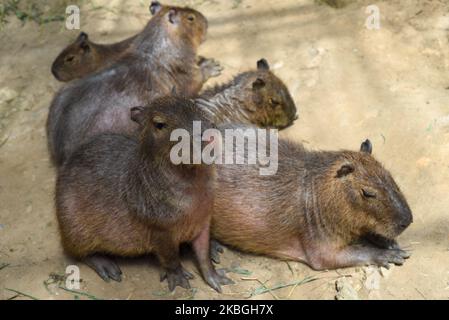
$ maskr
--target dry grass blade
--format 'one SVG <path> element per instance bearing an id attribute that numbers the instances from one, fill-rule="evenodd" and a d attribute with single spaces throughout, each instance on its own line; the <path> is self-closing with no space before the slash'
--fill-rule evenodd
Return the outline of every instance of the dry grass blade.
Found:
<path id="1" fill-rule="evenodd" d="M 278 297 L 274 295 L 273 291 L 292 286 L 298 287 L 297 286 L 301 285 L 318 280 L 320 279 L 318 278 L 309 276 L 301 280 L 292 282 L 287 284 L 280 284 L 275 286 L 271 288 L 268 287 L 257 279 L 256 280 L 261 283 L 263 287 L 260 287 L 255 290 L 251 293 L 251 297 L 269 292 L 270 293 L 276 298 L 274 299 L 279 299 Z"/>
<path id="2" fill-rule="evenodd" d="M 11 264 L 7 263 L 1 263 L 0 266 L 0 270 L 1 270 L 9 266 Z"/>
<path id="3" fill-rule="evenodd" d="M 17 294 L 7 300 L 12 300 L 20 296 L 23 296 L 29 298 L 33 300 L 39 300 L 39 299 L 35 297 L 25 293 L 21 292 L 20 291 L 8 288 L 6 288 L 4 289 L 15 293 Z"/>
<path id="4" fill-rule="evenodd" d="M 69 289 L 61 285 L 57 287 L 65 291 L 69 292 L 73 294 L 84 296 L 92 300 L 104 300 L 102 299 L 97 297 L 91 294 L 81 291 Z"/>

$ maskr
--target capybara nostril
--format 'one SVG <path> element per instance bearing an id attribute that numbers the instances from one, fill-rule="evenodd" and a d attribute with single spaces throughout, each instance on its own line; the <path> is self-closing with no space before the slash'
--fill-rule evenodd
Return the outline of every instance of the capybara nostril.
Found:
<path id="1" fill-rule="evenodd" d="M 411 215 L 410 216 L 400 222 L 400 228 L 402 229 L 406 229 L 413 221 L 413 219 Z"/>

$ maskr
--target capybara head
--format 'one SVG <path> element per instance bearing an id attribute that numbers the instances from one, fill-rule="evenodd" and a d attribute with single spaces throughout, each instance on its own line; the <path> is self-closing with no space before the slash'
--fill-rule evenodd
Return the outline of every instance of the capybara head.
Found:
<path id="1" fill-rule="evenodd" d="M 139 124 L 141 151 L 145 154 L 153 154 L 153 150 L 158 150 L 158 155 L 153 155 L 164 161 L 170 161 L 170 154 L 176 145 L 180 146 L 179 142 L 186 141 L 189 143 L 188 150 L 190 163 L 195 164 L 190 153 L 196 149 L 194 139 L 198 139 L 201 149 L 211 140 L 205 141 L 203 134 L 205 130 L 215 127 L 195 105 L 193 100 L 180 97 L 173 97 L 165 97 L 154 100 L 151 104 L 145 107 L 135 107 L 131 108 L 131 119 Z"/>
<path id="2" fill-rule="evenodd" d="M 360 229 L 355 232 L 366 233 L 374 233 L 392 239 L 397 236 L 413 222 L 412 213 L 404 196 L 388 171 L 376 160 L 371 156 L 372 146 L 370 141 L 367 140 L 361 144 L 360 152 L 344 152 L 344 158 L 336 164 L 334 178 L 337 182 L 335 195 L 345 202 L 346 211 L 341 214 L 348 219 L 346 223 Z"/>
<path id="3" fill-rule="evenodd" d="M 83 76 L 91 72 L 95 71 L 97 67 L 96 62 L 96 54 L 91 42 L 89 41 L 88 36 L 85 32 L 81 32 L 76 40 L 65 48 L 58 56 L 53 63 L 51 70 L 56 79 L 60 81 L 69 81 Z"/>
<path id="4" fill-rule="evenodd" d="M 199 12 L 193 9 L 186 7 L 168 6 L 160 4 L 158 1 L 153 1 L 150 5 L 150 11 L 155 17 L 152 19 L 162 19 L 169 33 L 173 39 L 178 39 L 191 43 L 195 49 L 206 39 L 207 27 L 208 26 L 207 19 Z"/>
<path id="5" fill-rule="evenodd" d="M 277 128 L 282 129 L 292 125 L 297 118 L 297 111 L 296 106 L 285 84 L 276 76 L 270 71 L 268 63 L 265 59 L 257 60 L 257 68 L 256 77 L 251 84 L 252 98 L 254 105 L 253 116 L 256 124 L 260 126 Z"/>

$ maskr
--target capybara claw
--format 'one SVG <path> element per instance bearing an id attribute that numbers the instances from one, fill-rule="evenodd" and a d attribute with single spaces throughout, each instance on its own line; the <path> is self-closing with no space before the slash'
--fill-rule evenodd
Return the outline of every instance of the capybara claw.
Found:
<path id="1" fill-rule="evenodd" d="M 95 270 L 98 275 L 106 282 L 113 280 L 121 283 L 121 278 L 122 272 L 116 263 L 111 259 L 107 257 L 99 255 L 94 255 L 85 259 L 85 263 L 90 267 Z"/>
<path id="2" fill-rule="evenodd" d="M 383 250 L 383 252 L 378 256 L 376 261 L 378 265 L 382 266 L 388 269 L 389 267 L 389 263 L 391 263 L 397 265 L 402 265 L 405 261 L 410 255 L 406 252 L 400 249 L 386 249 L 388 250 Z"/>
<path id="3" fill-rule="evenodd" d="M 191 287 L 189 281 L 189 280 L 194 278 L 192 274 L 181 267 L 179 267 L 173 270 L 167 270 L 162 274 L 161 275 L 160 280 L 162 281 L 166 279 L 168 283 L 168 287 L 170 291 L 174 291 L 177 285 L 185 289 L 190 289 Z"/>
<path id="4" fill-rule="evenodd" d="M 407 259 L 411 256 L 411 253 L 408 251 L 403 250 L 398 248 L 397 250 L 399 250 L 402 258 Z"/>
<path id="5" fill-rule="evenodd" d="M 210 257 L 213 262 L 217 264 L 219 264 L 221 263 L 220 254 L 222 254 L 224 252 L 224 248 L 219 242 L 215 240 L 211 240 L 210 243 Z"/>
<path id="6" fill-rule="evenodd" d="M 207 276 L 205 280 L 209 285 L 212 288 L 219 293 L 222 293 L 222 290 L 220 285 L 216 278 L 212 276 Z"/>
<path id="7" fill-rule="evenodd" d="M 186 270 L 182 268 L 183 274 L 186 279 L 190 280 L 194 279 L 194 275 Z"/>
<path id="8" fill-rule="evenodd" d="M 225 274 L 225 270 L 223 269 L 219 269 L 221 270 L 216 270 L 210 273 L 206 276 L 205 277 L 205 281 L 215 290 L 219 293 L 222 293 L 221 285 L 227 285 L 234 284 L 233 280 L 229 279 Z"/>
<path id="9" fill-rule="evenodd" d="M 231 285 L 236 283 L 231 279 L 226 276 L 227 269 L 217 269 L 216 271 L 217 273 L 220 277 L 220 284 L 225 285 Z"/>

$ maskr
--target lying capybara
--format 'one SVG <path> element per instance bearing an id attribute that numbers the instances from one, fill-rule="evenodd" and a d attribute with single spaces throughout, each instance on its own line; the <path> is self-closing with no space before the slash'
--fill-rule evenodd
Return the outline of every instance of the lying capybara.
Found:
<path id="1" fill-rule="evenodd" d="M 388 267 L 388 263 L 402 264 L 409 254 L 401 250 L 394 239 L 412 223 L 412 214 L 405 198 L 388 171 L 371 155 L 372 146 L 369 140 L 362 143 L 360 152 L 344 151 L 308 151 L 298 144 L 279 139 L 278 152 L 278 172 L 271 176 L 259 175 L 259 165 L 217 165 L 217 183 L 212 224 L 212 237 L 223 243 L 245 251 L 284 259 L 300 261 L 317 270 L 373 264 Z"/>
<path id="2" fill-rule="evenodd" d="M 233 282 L 213 269 L 209 256 L 209 228 L 213 202 L 214 167 L 203 164 L 173 164 L 170 159 L 170 151 L 175 142 L 169 141 L 172 130 L 181 128 L 188 131 L 193 143 L 193 121 L 202 121 L 202 129 L 213 127 L 198 111 L 191 100 L 176 98 L 162 98 L 155 101 L 150 108 L 134 107 L 131 111 L 131 118 L 139 124 L 139 139 L 117 134 L 100 134 L 78 148 L 58 171 L 56 187 L 56 210 L 63 246 L 67 253 L 86 262 L 105 280 L 121 280 L 121 270 L 107 255 L 130 257 L 155 253 L 164 269 L 170 290 L 174 290 L 176 284 L 187 289 L 192 275 L 182 268 L 179 258 L 179 245 L 190 241 L 196 254 L 200 270 L 205 280 L 211 287 L 220 292 L 220 285 Z"/>
<path id="3" fill-rule="evenodd" d="M 75 41 L 66 47 L 57 57 L 53 63 L 51 69 L 52 73 L 57 80 L 65 82 L 82 77 L 100 70 L 111 65 L 119 59 L 127 50 L 137 35 L 116 43 L 110 44 L 98 44 L 93 42 L 88 39 L 88 34 L 84 32 L 81 32 Z"/>
<path id="4" fill-rule="evenodd" d="M 228 83 L 205 90 L 196 101 L 197 105 L 208 114 L 210 115 L 210 120 L 218 124 L 231 123 L 252 124 L 264 128 L 273 128 L 282 129 L 292 125 L 297 118 L 297 109 L 288 89 L 283 82 L 270 71 L 268 63 L 265 59 L 260 59 L 257 63 L 257 70 L 245 72 L 238 75 Z"/>
<path id="5" fill-rule="evenodd" d="M 192 96 L 198 92 L 208 75 L 197 64 L 198 58 L 196 54 L 197 49 L 206 36 L 207 20 L 200 12 L 188 8 L 161 6 L 142 32 L 135 38 L 127 52 L 113 65 L 99 72 L 69 83 L 58 92 L 51 104 L 47 121 L 47 134 L 49 150 L 54 164 L 61 165 L 70 153 L 94 134 L 106 132 L 128 133 L 136 130 L 136 126 L 128 117 L 130 107 L 137 105 L 144 105 L 153 99 L 170 94 L 174 88 L 179 95 Z"/>
<path id="6" fill-rule="evenodd" d="M 121 57 L 125 54 L 138 34 L 113 44 L 100 44 L 90 41 L 87 33 L 81 32 L 76 40 L 65 48 L 57 57 L 53 63 L 51 69 L 53 75 L 60 81 L 66 82 L 74 79 L 81 78 L 87 75 L 101 70 L 115 63 Z M 215 60 L 198 57 L 197 64 L 202 69 L 205 81 L 210 77 L 217 76 L 220 74 L 221 68 Z M 153 1 L 150 6 L 150 11 L 154 16 L 163 6 L 157 1 Z M 181 12 L 184 15 L 189 13 Z"/>

